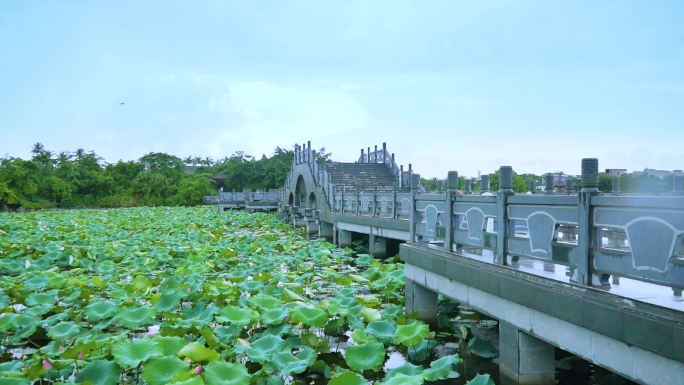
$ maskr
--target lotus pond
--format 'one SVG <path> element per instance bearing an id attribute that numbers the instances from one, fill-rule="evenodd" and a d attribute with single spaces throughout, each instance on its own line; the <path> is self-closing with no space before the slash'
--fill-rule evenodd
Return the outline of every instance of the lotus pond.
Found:
<path id="1" fill-rule="evenodd" d="M 210 207 L 193 208 L 151 208 L 38 212 L 0 215 L 0 384 L 115 384 L 120 383 L 238 385 L 318 384 L 341 385 L 374 384 L 434 384 L 463 375 L 463 361 L 452 351 L 437 358 L 431 354 L 435 336 L 427 325 L 404 314 L 403 265 L 391 258 L 383 262 L 335 248 L 323 240 L 307 241 L 301 234 L 269 214 L 221 213 Z M 467 372 L 458 381 L 471 384 L 494 384 L 488 376 Z"/>

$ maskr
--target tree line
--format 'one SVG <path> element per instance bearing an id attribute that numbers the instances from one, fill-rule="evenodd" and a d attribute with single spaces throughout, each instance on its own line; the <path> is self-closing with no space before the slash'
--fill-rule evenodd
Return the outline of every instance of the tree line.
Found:
<path id="1" fill-rule="evenodd" d="M 32 157 L 28 160 L 15 157 L 0 158 L 0 209 L 6 210 L 21 207 L 29 209 L 92 207 L 117 207 L 175 205 L 194 205 L 201 204 L 205 195 L 216 193 L 218 187 L 230 190 L 279 188 L 283 185 L 285 176 L 290 167 L 294 152 L 277 147 L 271 157 L 262 156 L 259 160 L 241 151 L 219 160 L 190 156 L 183 159 L 170 154 L 155 152 L 147 154 L 135 161 L 119 161 L 115 163 L 108 163 L 94 152 L 81 149 L 71 152 L 53 152 L 44 148 L 41 143 L 36 143 L 32 150 Z M 218 174 L 223 178 L 218 183 L 210 178 Z"/>

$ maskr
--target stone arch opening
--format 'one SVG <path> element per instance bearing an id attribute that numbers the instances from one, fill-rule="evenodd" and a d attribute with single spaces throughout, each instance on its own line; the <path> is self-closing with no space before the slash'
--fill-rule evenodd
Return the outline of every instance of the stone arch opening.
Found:
<path id="1" fill-rule="evenodd" d="M 307 196 L 306 187 L 303 176 L 300 175 L 297 180 L 296 184 L 294 201 L 294 205 L 297 206 L 301 206 L 306 203 Z"/>
<path id="2" fill-rule="evenodd" d="M 292 206 L 294 202 L 294 195 L 291 191 L 289 194 L 288 201 L 288 205 Z"/>
<path id="3" fill-rule="evenodd" d="M 312 191 L 309 195 L 308 202 L 308 207 L 314 209 L 316 208 L 316 196 Z"/>

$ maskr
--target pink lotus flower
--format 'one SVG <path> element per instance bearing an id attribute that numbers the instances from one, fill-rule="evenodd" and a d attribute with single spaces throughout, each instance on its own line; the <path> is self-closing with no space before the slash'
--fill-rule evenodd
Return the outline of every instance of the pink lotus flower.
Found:
<path id="1" fill-rule="evenodd" d="M 155 337 L 158 333 L 159 335 L 160 327 L 159 325 L 153 325 L 148 327 L 148 331 L 147 335 L 150 337 Z"/>
<path id="2" fill-rule="evenodd" d="M 194 368 L 194 373 L 197 375 L 201 374 L 203 370 L 203 367 L 200 365 Z"/>
<path id="3" fill-rule="evenodd" d="M 51 368 L 52 366 L 50 362 L 46 359 L 45 358 L 42 362 L 42 367 L 47 370 Z"/>
<path id="4" fill-rule="evenodd" d="M 83 352 L 79 352 L 78 354 L 78 358 L 79 360 L 83 360 L 84 358 L 84 354 Z"/>

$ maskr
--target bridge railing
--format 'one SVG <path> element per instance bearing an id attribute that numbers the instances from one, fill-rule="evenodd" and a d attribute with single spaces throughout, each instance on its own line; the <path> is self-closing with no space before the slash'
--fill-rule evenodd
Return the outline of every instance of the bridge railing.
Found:
<path id="1" fill-rule="evenodd" d="M 448 251 L 471 252 L 482 255 L 485 249 L 491 254 L 493 263 L 505 265 L 516 263 L 519 258 L 526 258 L 569 267 L 570 280 L 574 283 L 597 286 L 609 286 L 608 276 L 624 277 L 671 287 L 676 295 L 680 295 L 684 286 L 684 175 L 675 175 L 675 190 L 671 196 L 602 195 L 598 189 L 598 160 L 586 158 L 583 162 L 582 189 L 578 194 L 555 195 L 547 190 L 545 194 L 515 195 L 512 190 L 512 170 L 509 166 L 500 168 L 499 192 L 495 195 L 464 195 L 456 191 L 455 182 L 451 183 L 447 194 L 428 194 L 412 193 L 411 206 L 411 239 L 420 245 L 442 247 Z"/>
<path id="2" fill-rule="evenodd" d="M 332 190 L 331 199 L 332 201 L 331 206 L 334 213 L 340 213 L 356 215 L 397 219 L 409 220 L 411 213 L 411 193 L 404 191 L 394 191 L 390 192 L 384 191 L 379 192 L 375 191 L 358 191 L 355 186 L 337 186 Z"/>

